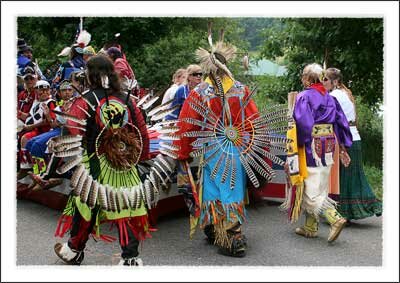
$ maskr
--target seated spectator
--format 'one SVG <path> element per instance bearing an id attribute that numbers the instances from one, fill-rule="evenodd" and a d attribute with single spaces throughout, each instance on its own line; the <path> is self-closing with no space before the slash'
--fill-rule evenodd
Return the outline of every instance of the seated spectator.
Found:
<path id="1" fill-rule="evenodd" d="M 37 136 L 30 139 L 26 145 L 26 150 L 28 150 L 32 158 L 33 164 L 33 174 L 38 175 L 44 174 L 46 171 L 46 165 L 49 160 L 45 160 L 47 147 L 47 142 L 52 138 L 61 134 L 61 125 L 65 123 L 65 119 L 57 114 L 55 119 L 50 123 L 52 129 L 49 131 L 41 134 Z M 57 102 L 57 107 L 54 109 L 62 112 L 68 112 L 72 104 L 74 92 L 70 81 L 66 80 L 60 84 L 58 95 L 59 98 Z M 60 179 L 49 180 L 51 183 L 47 183 L 38 176 L 31 175 L 34 181 L 32 186 L 34 190 L 42 189 L 51 186 L 56 185 L 60 183 Z"/>
<path id="2" fill-rule="evenodd" d="M 35 87 L 38 91 L 37 98 L 33 103 L 28 116 L 22 131 L 26 132 L 21 137 L 20 166 L 21 169 L 17 176 L 18 180 L 26 176 L 28 172 L 32 167 L 32 161 L 29 153 L 26 149 L 26 145 L 30 139 L 41 134 L 49 131 L 53 122 L 55 118 L 55 114 L 50 110 L 54 110 L 56 106 L 55 101 L 51 98 L 50 91 L 50 84 L 46 81 L 41 80 L 36 83 Z"/>
<path id="3" fill-rule="evenodd" d="M 32 48 L 26 44 L 26 43 L 24 39 L 18 39 L 17 52 L 17 62 L 19 74 L 23 71 L 27 64 L 31 62 L 33 54 L 32 53 Z"/>
<path id="4" fill-rule="evenodd" d="M 37 75 L 34 69 L 31 65 L 29 65 L 23 69 L 22 75 L 24 83 L 24 90 L 18 93 L 17 100 L 17 118 L 25 123 L 26 118 L 29 116 L 29 112 L 36 97 L 36 92 L 34 88 L 36 84 L 37 80 Z"/>
<path id="5" fill-rule="evenodd" d="M 17 75 L 22 75 L 24 68 L 28 66 L 33 64 L 38 75 L 39 80 L 40 79 L 45 79 L 45 77 L 42 73 L 38 65 L 34 63 L 33 58 L 33 51 L 32 47 L 27 45 L 24 39 L 18 39 L 17 48 L 18 52 L 17 53 L 17 63 L 18 67 L 17 71 Z"/>
<path id="6" fill-rule="evenodd" d="M 81 70 L 82 71 L 72 72 L 70 78 L 71 84 L 75 90 L 77 90 L 80 94 L 84 92 L 88 87 L 87 86 L 88 84 L 86 78 L 85 72 Z M 74 97 L 76 94 L 77 93 L 74 93 Z"/>

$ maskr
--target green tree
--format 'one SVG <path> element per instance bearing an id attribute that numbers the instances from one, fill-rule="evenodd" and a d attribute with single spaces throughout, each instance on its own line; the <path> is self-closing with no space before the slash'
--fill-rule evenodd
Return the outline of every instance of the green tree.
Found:
<path id="1" fill-rule="evenodd" d="M 275 19 L 276 23 L 269 29 L 265 30 L 264 35 L 265 40 L 261 52 L 262 57 L 274 60 L 281 58 L 288 71 L 286 77 L 287 82 L 285 86 L 289 86 L 293 90 L 301 90 L 300 79 L 300 72 L 306 64 L 316 62 L 322 64 L 325 60 L 327 67 L 336 67 L 342 70 L 346 84 L 350 85 L 355 96 L 361 96 L 368 105 L 374 106 L 383 100 L 383 18 L 287 18 L 285 19 Z M 279 94 L 285 96 L 285 92 Z"/>
<path id="2" fill-rule="evenodd" d="M 98 51 L 104 44 L 115 41 L 115 34 L 120 33 L 118 40 L 135 72 L 140 84 L 144 87 L 154 87 L 160 89 L 170 84 L 172 74 L 178 68 L 184 67 L 195 62 L 194 51 L 200 46 L 208 49 L 207 36 L 207 25 L 210 20 L 213 24 L 213 37 L 215 42 L 222 27 L 225 31 L 225 40 L 234 44 L 243 52 L 248 46 L 247 42 L 242 39 L 242 29 L 237 18 L 220 18 L 158 17 L 86 17 L 84 21 L 84 27 L 92 36 L 90 44 Z M 23 38 L 34 47 L 34 55 L 38 60 L 40 67 L 44 68 L 57 58 L 57 54 L 65 47 L 73 44 L 80 18 L 76 17 L 56 17 L 52 18 L 36 17 L 18 17 L 18 36 Z M 237 61 L 233 63 L 231 70 L 243 72 Z"/>
<path id="3" fill-rule="evenodd" d="M 322 64 L 325 60 L 327 67 L 337 67 L 343 71 L 345 84 L 351 87 L 353 94 L 356 98 L 357 112 L 360 133 L 363 140 L 363 156 L 366 163 L 382 169 L 382 146 L 383 142 L 382 119 L 378 114 L 378 108 L 383 99 L 383 18 L 288 18 L 286 19 L 276 19 L 275 24 L 264 32 L 265 40 L 261 53 L 262 57 L 278 61 L 287 68 L 287 74 L 280 78 L 272 79 L 266 87 L 266 93 L 273 92 L 278 96 L 280 100 L 285 100 L 289 91 L 302 89 L 300 78 L 301 71 L 306 64 L 316 62 Z M 263 77 L 260 81 L 267 81 Z"/>

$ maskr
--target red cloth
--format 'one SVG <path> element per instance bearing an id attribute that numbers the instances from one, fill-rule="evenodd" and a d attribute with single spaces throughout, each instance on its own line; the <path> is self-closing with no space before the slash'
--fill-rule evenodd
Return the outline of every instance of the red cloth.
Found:
<path id="1" fill-rule="evenodd" d="M 24 90 L 20 92 L 17 97 L 17 103 L 18 109 L 17 114 L 17 118 L 24 120 L 26 120 L 21 117 L 21 112 L 27 114 L 29 114 L 29 112 L 35 99 L 36 95 L 35 91 L 33 90 L 29 92 L 28 90 Z"/>
<path id="2" fill-rule="evenodd" d="M 56 114 L 51 110 L 54 110 L 56 108 L 56 104 L 55 101 L 50 101 L 47 105 L 49 109 L 49 114 L 52 120 L 53 118 L 53 121 L 56 117 Z M 43 133 L 47 132 L 51 130 L 51 128 L 50 124 L 46 124 L 46 125 L 39 127 L 39 131 L 42 133 Z"/>
<path id="3" fill-rule="evenodd" d="M 83 98 L 79 97 L 73 101 L 73 102 L 68 112 L 67 113 L 76 117 L 80 119 L 86 119 L 87 117 L 84 111 L 88 112 L 89 111 L 89 107 L 85 100 Z M 72 128 L 68 128 L 68 132 L 69 131 L 71 135 L 78 135 L 85 136 L 85 132 L 78 129 Z M 76 126 L 82 126 L 77 123 L 70 120 L 67 120 L 67 125 Z M 83 110 L 79 109 L 82 108 Z"/>
<path id="4" fill-rule="evenodd" d="M 150 159 L 150 140 L 146 125 L 145 120 L 140 109 L 136 107 L 136 103 L 132 100 L 131 99 L 134 111 L 135 109 L 135 114 L 137 122 L 137 126 L 142 136 L 143 148 L 140 160 L 142 160 L 141 161 Z"/>
<path id="5" fill-rule="evenodd" d="M 27 140 L 29 140 L 34 137 L 39 135 L 40 134 L 42 133 L 39 130 L 39 128 L 36 128 L 31 131 L 24 133 L 22 137 L 26 139 Z"/>
<path id="6" fill-rule="evenodd" d="M 322 83 L 317 83 L 313 84 L 309 87 L 312 88 L 316 90 L 322 94 L 323 95 L 327 94 L 327 92 Z"/>
<path id="7" fill-rule="evenodd" d="M 185 101 L 183 105 L 180 113 L 178 125 L 180 128 L 178 134 L 182 135 L 184 132 L 200 130 L 201 128 L 197 126 L 182 121 L 183 118 L 193 118 L 199 120 L 203 120 L 203 118 L 194 110 L 190 107 L 189 102 L 192 98 L 202 100 L 199 94 L 193 89 Z M 180 140 L 173 143 L 180 146 L 180 150 L 178 154 L 178 160 L 185 160 L 189 158 L 189 154 L 192 150 L 191 143 L 197 138 L 190 138 L 181 136 Z M 234 97 L 230 97 L 228 101 L 230 108 L 232 120 L 235 124 L 242 122 L 242 115 L 239 97 L 235 96 Z M 210 104 L 209 106 L 215 114 L 219 117 L 222 111 L 222 102 L 219 98 L 215 98 L 210 100 Z M 251 100 L 248 104 L 245 109 L 245 117 L 249 117 L 253 114 L 258 113 L 258 110 L 253 100 Z M 245 87 L 245 95 L 243 101 L 245 100 L 250 93 L 247 87 Z M 253 115 L 254 118 L 258 117 L 258 115 Z"/>
<path id="8" fill-rule="evenodd" d="M 135 78 L 134 73 L 128 62 L 124 59 L 122 58 L 117 58 L 114 62 L 114 68 L 117 73 L 118 73 L 120 78 L 122 78 L 127 77 L 127 78 L 132 80 Z"/>

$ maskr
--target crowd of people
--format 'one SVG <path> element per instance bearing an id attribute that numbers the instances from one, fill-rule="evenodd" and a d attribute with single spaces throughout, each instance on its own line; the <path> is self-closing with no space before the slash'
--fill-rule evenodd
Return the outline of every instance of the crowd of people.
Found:
<path id="1" fill-rule="evenodd" d="M 18 94 L 17 98 L 18 140 L 18 180 L 29 176 L 32 180 L 30 190 L 48 189 L 59 184 L 66 178 L 80 188 L 91 187 L 98 181 L 99 198 L 90 205 L 80 200 L 89 195 L 76 194 L 71 196 L 60 220 L 56 235 L 61 236 L 70 231 L 69 241 L 56 244 L 54 248 L 57 255 L 68 264 L 81 264 L 86 243 L 92 233 L 99 236 L 99 225 L 105 221 L 114 221 L 118 227 L 122 265 L 142 265 L 138 250 L 139 242 L 149 236 L 150 229 L 145 206 L 119 208 L 111 211 L 105 208 L 113 204 L 102 203 L 100 192 L 103 185 L 118 188 L 126 186 L 116 179 L 108 177 L 115 168 L 131 186 L 140 186 L 143 181 L 132 160 L 149 160 L 149 138 L 144 116 L 131 96 L 138 88 L 134 72 L 119 44 L 106 44 L 97 54 L 87 39 L 78 41 L 59 54 L 69 56 L 53 77 L 45 77 L 32 57 L 33 50 L 23 39 L 18 40 Z M 255 138 L 247 133 L 261 128 L 260 123 L 271 123 L 258 110 L 248 87 L 236 80 L 227 67 L 236 52 L 235 47 L 219 41 L 209 51 L 201 48 L 196 52 L 198 63 L 177 69 L 172 78 L 172 85 L 165 93 L 161 104 L 172 108 L 163 120 L 170 123 L 169 131 L 177 126 L 180 139 L 174 139 L 172 147 L 180 149 L 175 157 L 178 171 L 177 187 L 183 195 L 191 216 L 191 229 L 199 224 L 209 243 L 217 246 L 222 254 L 238 257 L 245 256 L 248 244 L 242 226 L 246 218 L 245 208 L 248 183 L 258 184 L 252 167 L 264 177 L 271 175 L 271 154 L 262 149 L 270 143 L 268 131 Z M 341 71 L 335 68 L 323 69 L 318 63 L 305 66 L 301 78 L 305 90 L 296 94 L 292 111 L 293 125 L 288 132 L 288 157 L 285 167 L 291 181 L 288 185 L 297 187 L 286 203 L 291 220 L 294 210 L 305 212 L 305 224 L 295 229 L 295 233 L 308 238 L 317 238 L 320 215 L 331 225 L 328 243 L 336 240 L 348 221 L 382 214 L 382 206 L 373 193 L 367 181 L 362 167 L 361 140 L 357 128 L 355 101 L 350 90 L 344 86 Z M 48 145 L 57 138 L 71 135 L 83 137 L 82 147 L 76 148 L 83 155 L 69 161 L 63 160 L 64 152 L 55 157 Z M 329 197 L 329 178 L 332 166 L 340 166 L 340 193 L 338 203 Z M 107 152 L 108 145 L 100 144 L 97 137 L 102 135 L 111 145 L 117 138 L 119 149 L 115 152 Z M 199 172 L 191 172 L 190 165 L 194 157 L 201 156 Z M 211 139 L 212 131 L 221 133 L 223 146 L 217 144 L 221 141 Z M 140 143 L 135 146 L 129 139 L 136 135 L 140 135 Z M 68 161 L 75 164 L 78 169 L 69 171 Z M 248 139 L 255 139 L 257 146 L 252 143 L 245 149 Z M 338 159 L 334 159 L 336 144 L 339 150 Z M 84 174 L 89 174 L 90 178 L 80 181 Z M 248 123 L 256 124 L 250 131 Z M 123 165 L 120 158 L 127 158 Z M 302 176 L 294 181 L 294 176 Z"/>

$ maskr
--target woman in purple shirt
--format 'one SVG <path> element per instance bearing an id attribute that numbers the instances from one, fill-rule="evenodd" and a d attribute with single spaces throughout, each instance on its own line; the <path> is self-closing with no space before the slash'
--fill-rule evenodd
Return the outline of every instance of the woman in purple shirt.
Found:
<path id="1" fill-rule="evenodd" d="M 328 197 L 328 187 L 330 170 L 333 163 L 333 156 L 336 140 L 340 146 L 341 161 L 348 166 L 350 160 L 345 150 L 352 145 L 352 136 L 350 130 L 349 125 L 340 105 L 334 97 L 329 95 L 320 81 L 323 71 L 322 67 L 317 64 L 310 64 L 305 67 L 302 74 L 302 82 L 305 89 L 297 95 L 293 116 L 296 122 L 297 132 L 297 140 L 298 146 L 305 146 L 307 169 L 308 176 L 304 181 L 304 188 L 303 198 L 301 206 L 306 215 L 306 220 L 304 226 L 296 229 L 296 233 L 305 237 L 312 238 L 317 237 L 319 215 L 323 215 L 327 220 L 331 226 L 328 242 L 333 242 L 338 237 L 346 222 L 346 220 L 336 211 L 336 203 Z"/>

